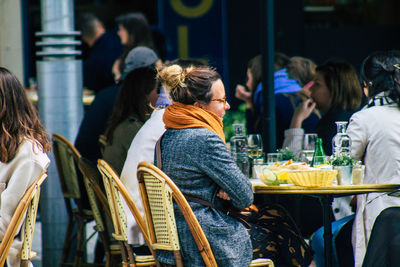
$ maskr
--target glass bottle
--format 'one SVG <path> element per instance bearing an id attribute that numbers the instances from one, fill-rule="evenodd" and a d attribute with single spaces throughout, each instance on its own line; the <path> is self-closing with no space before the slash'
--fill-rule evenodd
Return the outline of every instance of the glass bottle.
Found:
<path id="1" fill-rule="evenodd" d="M 244 135 L 244 125 L 242 124 L 233 124 L 234 128 L 235 134 L 230 140 L 231 148 L 231 154 L 234 160 L 243 173 L 246 177 L 249 177 L 249 173 L 250 167 L 248 155 L 247 139 Z"/>
<path id="2" fill-rule="evenodd" d="M 324 150 L 322 144 L 322 140 L 321 138 L 317 138 L 316 140 L 314 152 L 313 158 L 311 163 L 311 167 L 317 166 L 322 164 L 326 164 Z"/>
<path id="3" fill-rule="evenodd" d="M 351 140 L 350 136 L 346 133 L 346 130 L 348 122 L 344 121 L 338 121 L 336 122 L 335 122 L 337 126 L 337 132 L 335 136 L 333 137 L 332 142 L 332 150 L 334 157 L 338 157 L 339 155 L 344 154 L 350 156 Z"/>
<path id="4" fill-rule="evenodd" d="M 256 158 L 253 160 L 253 164 L 251 177 L 254 179 L 258 179 L 258 174 L 261 173 L 263 166 L 264 168 L 264 163 L 263 158 Z"/>

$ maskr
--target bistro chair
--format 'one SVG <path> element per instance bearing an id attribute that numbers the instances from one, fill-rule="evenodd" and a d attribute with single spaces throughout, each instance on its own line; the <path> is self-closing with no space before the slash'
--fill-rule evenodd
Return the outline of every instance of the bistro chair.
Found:
<path id="1" fill-rule="evenodd" d="M 71 245 L 76 238 L 76 251 L 72 254 L 74 255 L 73 266 L 79 266 L 82 264 L 84 257 L 86 243 L 93 235 L 88 238 L 88 240 L 85 240 L 85 228 L 86 224 L 94 219 L 92 211 L 87 203 L 87 197 L 82 179 L 78 175 L 77 168 L 79 160 L 81 156 L 77 149 L 64 137 L 60 134 L 54 133 L 52 136 L 53 148 L 61 186 L 69 219 L 63 249 L 61 261 L 61 265 L 72 265 L 68 262 L 68 258 L 71 252 Z M 77 230 L 76 234 L 73 234 L 74 226 L 76 226 Z"/>
<path id="2" fill-rule="evenodd" d="M 104 188 L 102 188 L 102 177 L 99 171 L 93 163 L 82 156 L 79 160 L 79 168 L 83 176 L 84 181 L 90 204 L 96 224 L 94 228 L 98 233 L 102 243 L 105 253 L 105 265 L 106 267 L 119 265 L 121 261 L 121 254 L 120 247 L 116 240 L 112 236 L 112 222 L 111 213 L 109 209 L 107 199 L 104 192 Z"/>
<path id="3" fill-rule="evenodd" d="M 116 173 L 110 165 L 106 161 L 99 159 L 98 162 L 98 168 L 103 177 L 104 185 L 109 206 L 111 212 L 114 229 L 113 237 L 120 243 L 122 258 L 122 266 L 156 266 L 155 253 L 149 245 L 149 249 L 152 255 L 146 255 L 144 256 L 135 254 L 132 248 L 128 243 L 127 228 L 126 216 L 121 199 L 121 195 L 125 198 L 128 205 L 142 233 L 147 244 L 151 244 L 148 237 L 146 225 L 143 218 L 129 194 Z"/>
<path id="4" fill-rule="evenodd" d="M 183 265 L 180 249 L 179 241 L 175 219 L 173 205 L 173 200 L 177 203 L 190 229 L 197 246 L 206 266 L 217 266 L 217 264 L 209 243 L 199 223 L 187 201 L 179 189 L 168 176 L 154 165 L 147 162 L 141 162 L 138 166 L 137 176 L 149 233 L 153 249 L 168 250 L 174 253 L 176 264 L 178 267 Z M 260 259 L 252 260 L 251 267 L 260 266 L 274 266 L 271 259 Z"/>
<path id="5" fill-rule="evenodd" d="M 23 242 L 20 254 L 21 260 L 21 266 L 28 266 L 31 258 L 35 257 L 37 254 L 31 251 L 36 219 L 41 186 L 47 176 L 45 170 L 26 191 L 19 203 L 12 217 L 9 225 L 0 244 L 0 266 L 3 266 L 7 258 L 9 251 L 23 219 L 26 213 L 25 223 L 21 232 L 23 235 Z"/>

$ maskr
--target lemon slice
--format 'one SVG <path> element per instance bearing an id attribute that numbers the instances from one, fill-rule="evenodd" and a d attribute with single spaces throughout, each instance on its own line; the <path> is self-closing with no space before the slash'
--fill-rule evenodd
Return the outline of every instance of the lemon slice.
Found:
<path id="1" fill-rule="evenodd" d="M 287 171 L 279 171 L 276 175 L 278 180 L 283 182 L 284 180 L 285 182 L 289 180 L 288 177 L 288 175 Z"/>
<path id="2" fill-rule="evenodd" d="M 261 181 L 268 185 L 274 185 L 279 184 L 279 182 L 275 173 L 268 168 L 266 166 L 262 171 L 262 175 L 260 175 Z"/>
<path id="3" fill-rule="evenodd" d="M 317 166 L 316 167 L 316 168 L 327 167 L 331 165 L 328 164 L 321 164 Z"/>
<path id="4" fill-rule="evenodd" d="M 317 166 L 316 167 L 316 168 L 324 170 L 331 170 L 332 168 L 332 166 L 328 164 L 321 164 Z"/>

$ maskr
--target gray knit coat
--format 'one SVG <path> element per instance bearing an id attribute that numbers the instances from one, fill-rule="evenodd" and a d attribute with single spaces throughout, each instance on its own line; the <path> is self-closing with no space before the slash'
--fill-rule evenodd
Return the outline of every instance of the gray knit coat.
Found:
<path id="1" fill-rule="evenodd" d="M 188 129 L 168 129 L 163 137 L 161 144 L 162 158 L 162 170 L 171 178 L 184 194 L 211 202 L 217 205 L 221 205 L 221 199 L 217 197 L 218 190 L 222 189 L 229 195 L 233 206 L 241 209 L 253 204 L 253 194 L 250 182 L 242 173 L 233 160 L 225 144 L 218 135 L 208 129 L 198 128 L 190 128 Z M 211 246 L 214 255 L 219 266 L 249 266 L 252 258 L 252 246 L 248 232 L 240 222 L 218 210 L 193 202 L 189 202 Z M 189 229 L 179 209 L 175 204 L 175 213 L 184 266 L 205 266 Z M 173 254 L 165 251 L 158 251 L 158 258 L 162 263 L 174 264 Z"/>

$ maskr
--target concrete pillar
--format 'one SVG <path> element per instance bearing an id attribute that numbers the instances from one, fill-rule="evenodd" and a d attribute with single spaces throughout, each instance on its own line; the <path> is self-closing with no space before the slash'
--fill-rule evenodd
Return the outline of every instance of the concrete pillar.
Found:
<path id="1" fill-rule="evenodd" d="M 82 93 L 83 84 L 82 79 L 82 61 L 74 58 L 81 53 L 74 48 L 81 42 L 73 40 L 79 33 L 74 30 L 74 15 L 73 0 L 41 0 L 41 21 L 42 31 L 35 34 L 42 39 L 35 44 L 43 50 L 36 53 L 41 59 L 37 61 L 37 75 L 39 102 L 39 111 L 41 119 L 49 134 L 60 133 L 73 143 L 83 114 Z M 58 266 L 61 259 L 64 238 L 68 220 L 55 163 L 54 156 L 51 154 L 51 164 L 48 170 L 48 178 L 43 188 L 40 208 L 42 225 L 43 266 Z"/>

